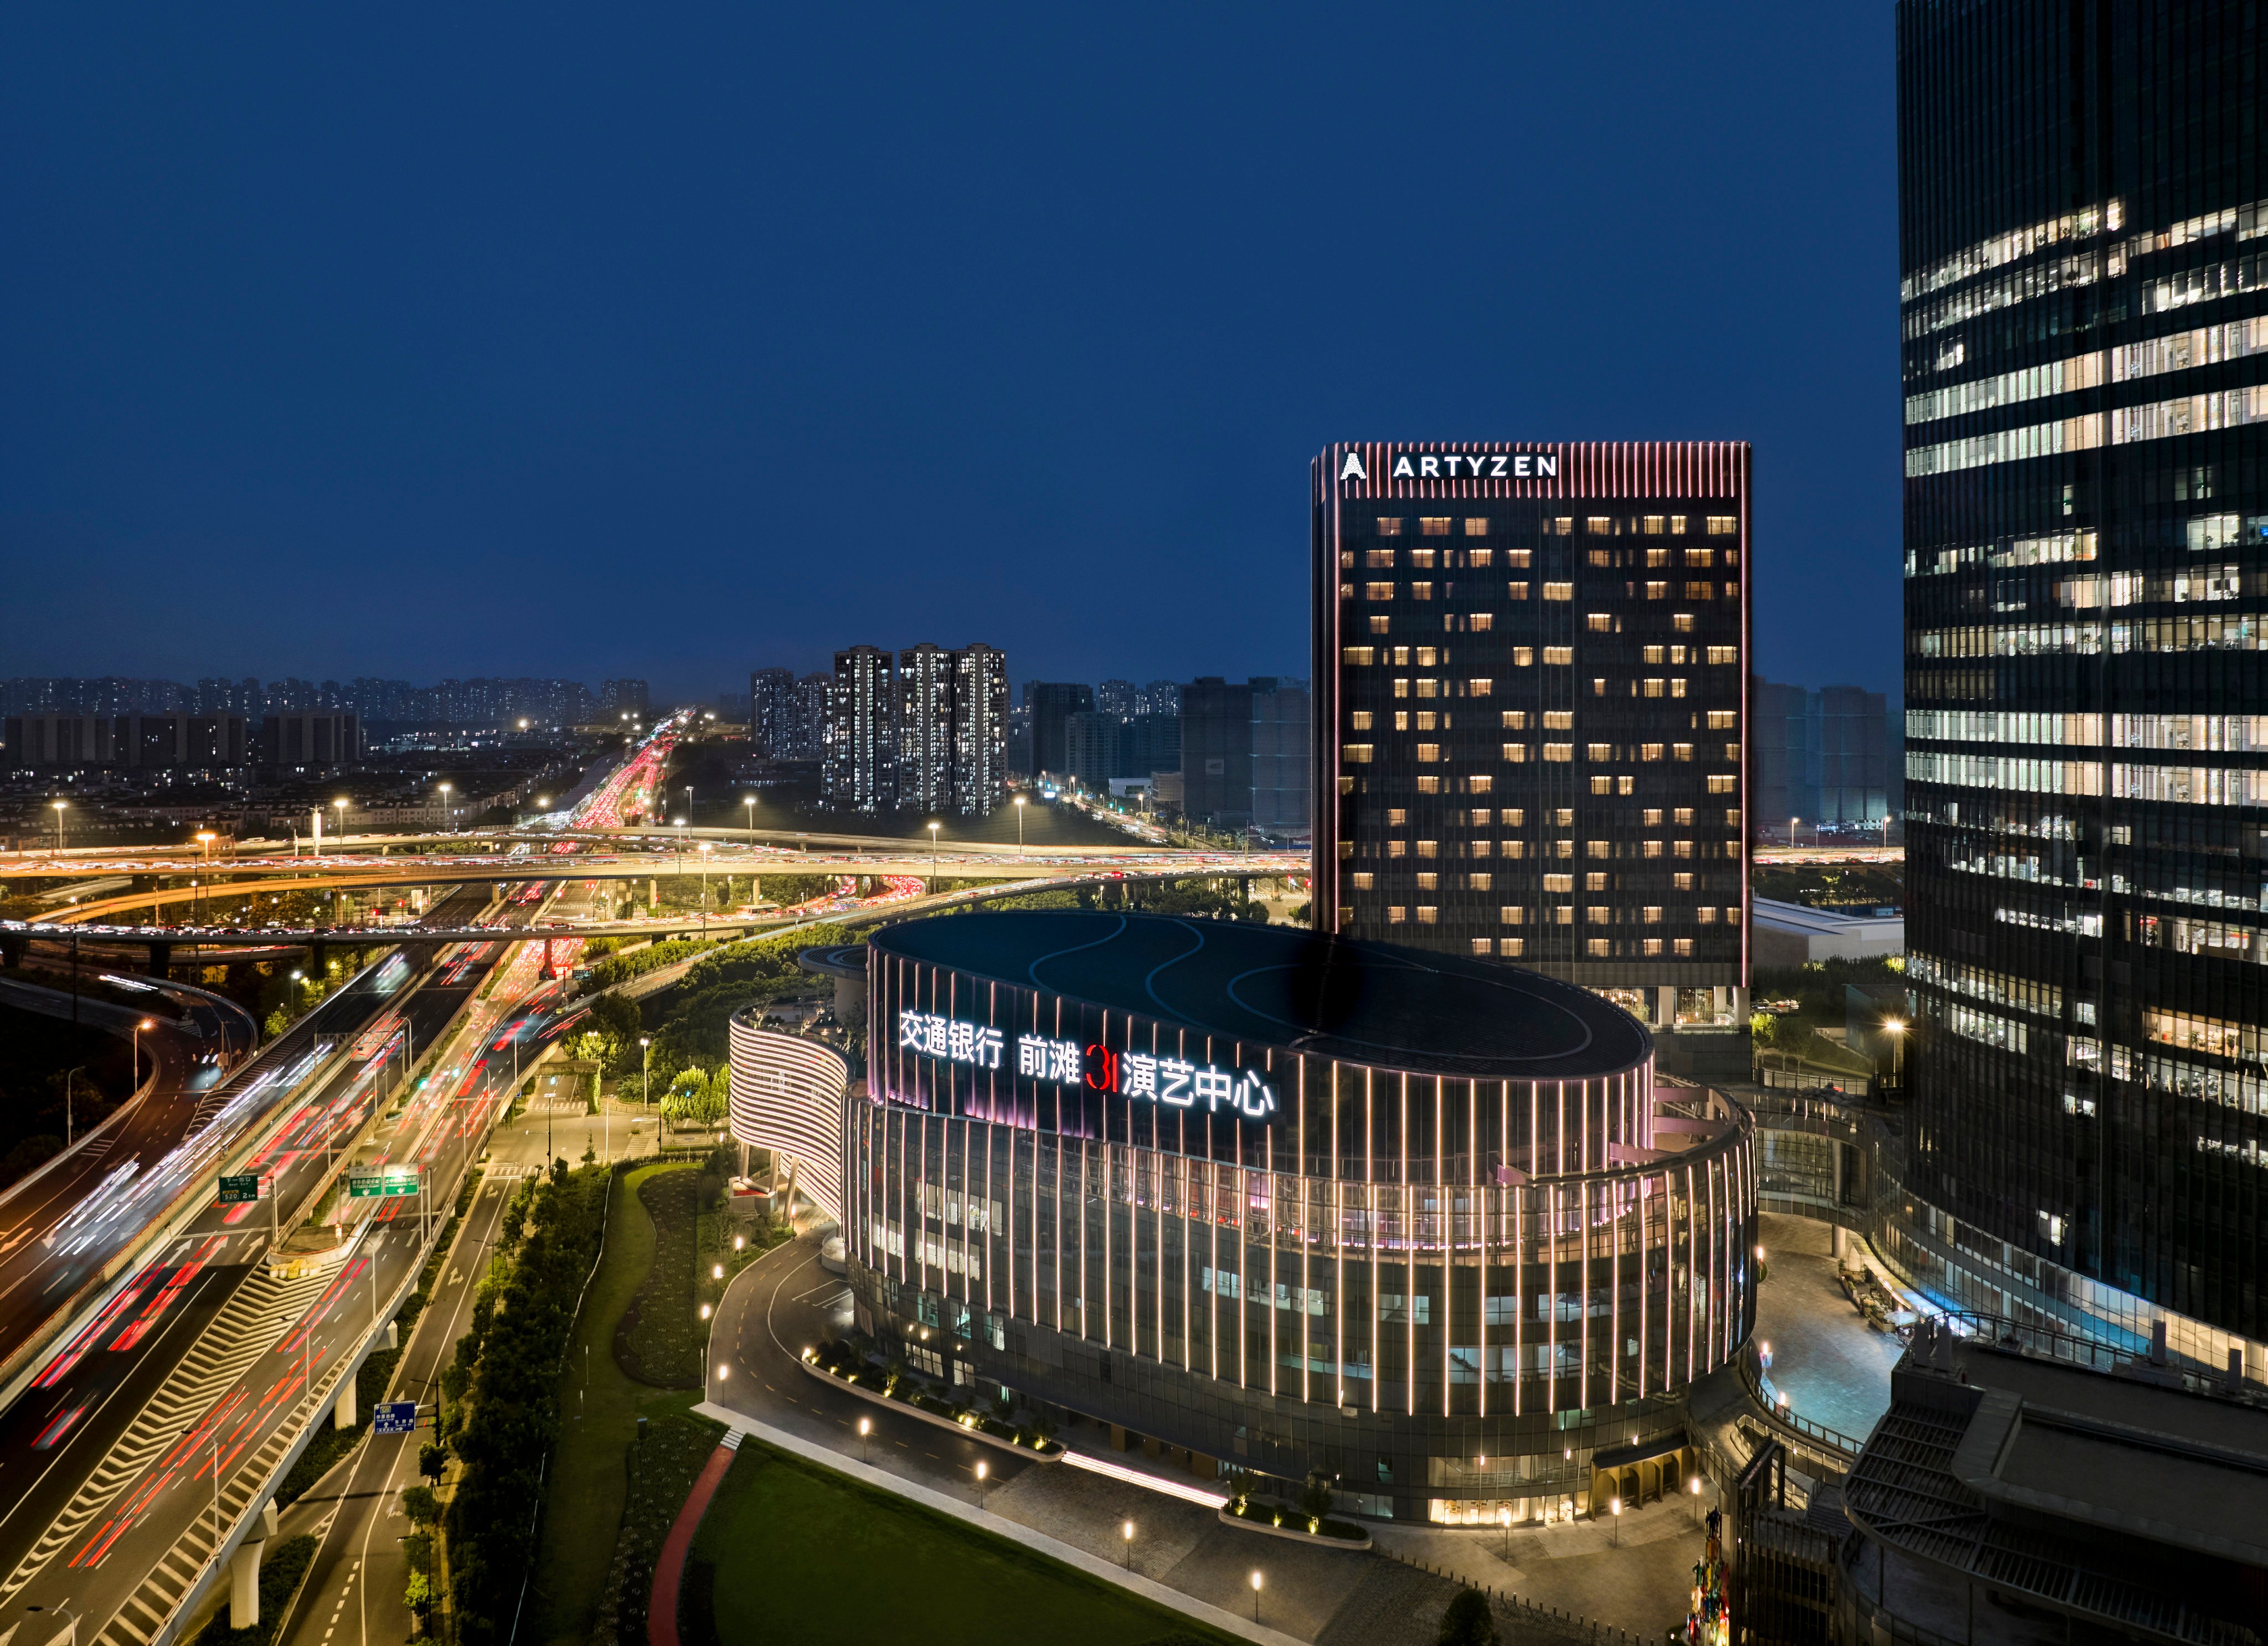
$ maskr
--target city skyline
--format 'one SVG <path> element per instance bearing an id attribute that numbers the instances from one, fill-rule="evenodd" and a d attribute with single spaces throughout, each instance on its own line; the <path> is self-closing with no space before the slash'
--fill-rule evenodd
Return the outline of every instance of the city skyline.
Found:
<path id="1" fill-rule="evenodd" d="M 13 573 L 0 636 L 12 672 L 202 675 L 253 655 L 279 673 L 423 678 L 553 673 L 563 652 L 673 701 L 711 696 L 755 656 L 822 669 L 850 590 L 876 632 L 989 633 L 1037 678 L 1307 674 L 1304 465 L 1323 444 L 1354 437 L 1747 439 L 1775 507 L 1756 523 L 1762 671 L 1887 689 L 1896 680 L 1896 343 L 1888 29 L 1762 3 L 1730 15 L 1652 9 L 1631 29 L 1579 14 L 1469 18 L 1454 62 L 1420 29 L 1373 46 L 1352 17 L 1211 18 L 1203 52 L 1178 27 L 1057 18 L 1036 31 L 907 17 L 853 43 L 830 21 L 550 38 L 537 73 L 516 30 L 467 24 L 446 62 L 310 18 L 282 30 L 155 26 L 99 46 L 77 19 L 15 18 L 2 36 L 18 74 L 1 199 L 40 255 L 11 267 L 0 326 L 14 371 L 0 442 L 0 533 Z M 1311 224 L 1367 195 L 1442 236 L 1366 235 L 1317 260 Z M 836 65 L 752 105 L 729 68 L 752 52 Z M 1472 158 L 1503 147 L 1493 109 L 1508 80 L 1522 85 L 1522 136 L 1476 209 Z M 652 563 L 681 588 L 633 621 L 613 592 Z M 561 104 L 556 86 L 589 77 L 631 88 L 603 114 Z M 854 136 L 828 114 L 842 98 L 878 99 L 892 118 Z M 381 569 L 431 571 L 437 596 L 401 611 Z M 1684 245 L 1677 277 L 1609 246 Z M 425 110 L 400 143 L 364 143 L 404 104 Z M 102 622 L 70 624 L 99 565 Z M 331 64 L 320 102 L 291 63 Z M 128 157 L 166 153 L 162 186 Z"/>

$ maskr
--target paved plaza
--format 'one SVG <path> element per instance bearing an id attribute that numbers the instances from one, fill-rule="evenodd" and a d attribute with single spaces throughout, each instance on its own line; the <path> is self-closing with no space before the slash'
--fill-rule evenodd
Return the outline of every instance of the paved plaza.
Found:
<path id="1" fill-rule="evenodd" d="M 1756 1341 L 1771 1348 L 1771 1378 L 1798 1415 L 1862 1441 L 1889 1405 L 1890 1372 L 1905 1347 L 1900 1337 L 1870 1328 L 1837 1281 L 1837 1260 L 1829 1253 L 1832 1231 L 1825 1224 L 1791 1216 L 1765 1215 L 1760 1218 L 1760 1242 L 1766 1249 L 1768 1278 L 1759 1292 Z M 1864 1250 L 1853 1238 L 1850 1263 L 1856 1267 Z"/>

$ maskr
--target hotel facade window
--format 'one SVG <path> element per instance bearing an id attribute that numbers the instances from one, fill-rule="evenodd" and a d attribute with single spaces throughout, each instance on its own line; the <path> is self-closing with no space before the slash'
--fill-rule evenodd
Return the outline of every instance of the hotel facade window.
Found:
<path id="1" fill-rule="evenodd" d="M 2257 1052 L 2268 1018 L 2268 763 L 2250 733 L 2268 703 L 2260 648 L 2268 580 L 2268 185 L 2257 22 L 2242 6 L 2205 0 L 2087 10 L 2036 0 L 1906 0 L 1899 15 L 1909 975 L 1919 1014 L 1907 1060 L 1912 1116 L 1909 1193 L 1928 1202 L 1952 1241 L 1995 1254 L 1959 1302 L 2146 1340 L 2152 1317 L 2166 1322 L 2174 1348 L 2218 1368 L 2242 1339 L 2256 1369 L 2267 1328 L 2268 1084 Z"/>
<path id="2" fill-rule="evenodd" d="M 1489 953 L 1603 992 L 1653 1024 L 1742 1021 L 1748 976 L 1746 780 L 1749 448 L 1738 443 L 1638 445 L 1334 445 L 1314 464 L 1314 656 L 1334 663 L 1318 672 L 1314 713 L 1335 734 L 1317 738 L 1315 923 L 1320 930 L 1475 955 Z M 1506 909 L 1550 906 L 1567 877 L 1545 866 L 1579 855 L 1597 883 L 1579 922 L 1572 904 L 1509 936 Z M 1349 570 L 1430 533 L 1425 583 L 1356 584 Z M 1433 837 L 1439 860 L 1487 867 L 1425 884 L 1395 836 Z M 1656 835 L 1669 809 L 1690 833 L 1676 885 Z M 1687 574 L 1669 586 L 1644 574 L 1675 556 Z"/>

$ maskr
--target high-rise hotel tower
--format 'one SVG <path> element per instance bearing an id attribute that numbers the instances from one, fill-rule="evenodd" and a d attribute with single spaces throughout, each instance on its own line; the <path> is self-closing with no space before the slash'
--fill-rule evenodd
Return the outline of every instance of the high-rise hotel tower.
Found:
<path id="1" fill-rule="evenodd" d="M 1910 972 L 1921 1014 L 1911 1052 L 1911 1192 L 1936 1209 L 1929 1232 L 1969 1305 L 2147 1336 L 2163 1319 L 2175 1348 L 2213 1366 L 2268 1334 L 2268 684 L 2259 651 L 2268 569 L 2268 56 L 2255 0 L 1904 0 L 1898 10 Z"/>
<path id="2" fill-rule="evenodd" d="M 1615 445 L 1338 445 L 1313 465 L 1315 924 L 1322 931 L 1513 961 L 1604 992 L 1653 1025 L 1738 1023 L 1748 982 L 1745 783 L 1749 448 L 1742 442 Z"/>

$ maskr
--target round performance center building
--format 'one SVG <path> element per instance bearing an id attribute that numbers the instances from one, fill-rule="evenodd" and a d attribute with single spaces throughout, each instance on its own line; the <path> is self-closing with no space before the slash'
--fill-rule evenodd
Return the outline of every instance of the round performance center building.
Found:
<path id="1" fill-rule="evenodd" d="M 1686 1386 L 1733 1356 L 1754 1323 L 1756 1187 L 1752 1128 L 1736 1109 L 1703 1091 L 1656 1086 L 1646 1030 L 1597 995 L 1505 965 L 1233 922 L 1048 911 L 936 917 L 883 929 L 868 945 L 868 1071 L 843 1100 L 842 1228 L 858 1324 L 913 1365 L 989 1396 L 995 1383 L 1208 1476 L 1239 1467 L 1294 1482 L 1320 1469 L 1351 1512 L 1456 1524 L 1552 1519 L 1677 1491 L 1697 1462 L 1685 1430 Z"/>

